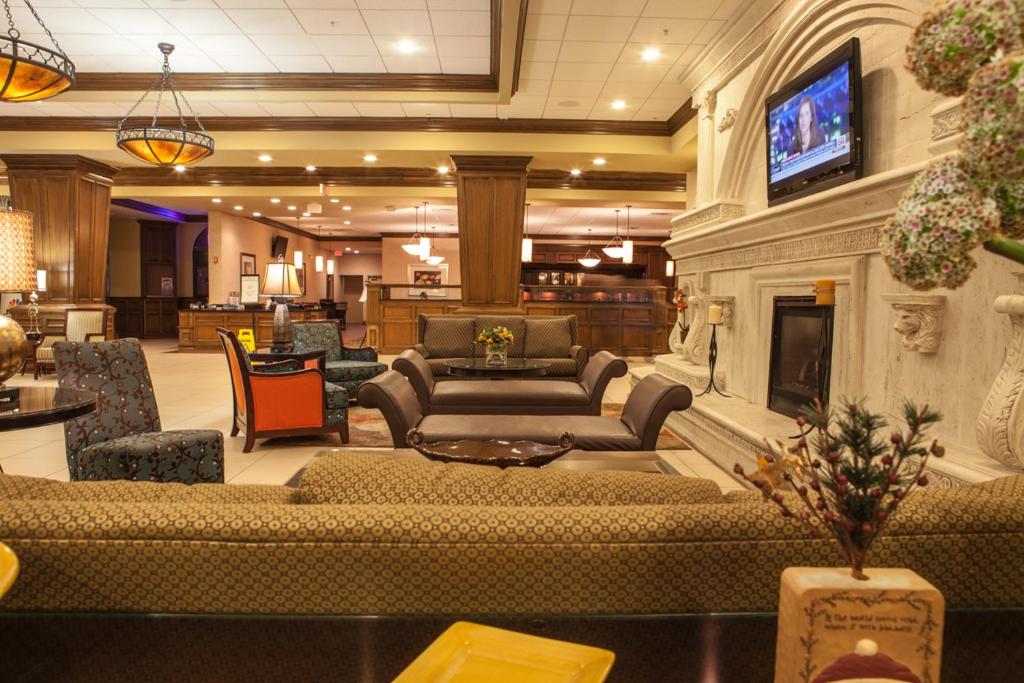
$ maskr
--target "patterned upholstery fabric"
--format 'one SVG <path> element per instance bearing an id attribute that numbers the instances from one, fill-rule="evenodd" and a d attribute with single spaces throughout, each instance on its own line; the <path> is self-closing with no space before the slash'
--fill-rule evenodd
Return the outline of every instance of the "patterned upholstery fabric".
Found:
<path id="1" fill-rule="evenodd" d="M 375 454 L 339 452 L 320 457 L 303 474 L 300 486 L 300 502 L 306 504 L 372 505 L 381 504 L 524 506 L 639 505 L 702 503 L 721 503 L 724 499 L 719 487 L 712 481 L 678 476 L 653 476 L 645 473 L 602 471 L 544 470 L 532 468 L 498 468 L 456 463 L 443 463 L 413 458 L 398 458 Z"/>
<path id="2" fill-rule="evenodd" d="M 361 383 L 387 371 L 387 365 L 377 362 L 377 352 L 371 348 L 350 349 L 342 346 L 338 321 L 331 321 L 293 323 L 294 341 L 295 351 L 322 350 L 326 352 L 325 374 L 327 381 L 346 388 L 352 396 Z"/>
<path id="3" fill-rule="evenodd" d="M 99 479 L 119 478 L 190 482 L 223 482 L 223 437 L 219 431 L 199 430 L 161 434 L 161 425 L 151 379 L 141 345 L 134 338 L 107 342 L 56 342 L 54 349 L 59 387 L 86 390 L 98 394 L 97 411 L 65 423 L 65 445 L 71 479 Z"/>
<path id="4" fill-rule="evenodd" d="M 348 360 L 327 362 L 325 370 L 326 378 L 330 382 L 345 386 L 354 394 L 355 388 L 363 382 L 379 375 L 388 370 L 387 365 L 376 361 Z"/>
<path id="5" fill-rule="evenodd" d="M 304 323 L 300 322 L 293 323 L 293 347 L 295 351 L 302 352 L 313 350 L 322 350 L 326 352 L 326 362 L 342 361 L 341 348 L 340 328 L 337 321 L 323 321 L 319 322 Z"/>
<path id="6" fill-rule="evenodd" d="M 522 358 L 526 341 L 526 327 L 523 316 L 519 315 L 491 316 L 482 315 L 476 317 L 473 335 L 474 341 L 483 328 L 501 326 L 507 327 L 512 333 L 514 338 L 508 349 L 508 358 Z M 479 344 L 474 344 L 474 352 L 477 357 L 485 357 L 484 346 Z"/>
<path id="7" fill-rule="evenodd" d="M 579 367 L 578 361 L 574 358 L 544 358 L 542 359 L 549 363 L 547 370 L 547 376 L 563 376 L 568 377 L 575 376 Z"/>
<path id="8" fill-rule="evenodd" d="M 531 317 L 526 319 L 525 324 L 526 333 L 525 348 L 525 357 L 530 358 L 569 358 L 572 340 L 568 318 L 559 317 L 545 318 Z"/>
<path id="9" fill-rule="evenodd" d="M 151 501 L 117 502 L 0 499 L 0 535 L 21 559 L 21 575 L 0 605 L 3 611 L 105 611 L 228 614 L 411 614 L 450 615 L 639 614 L 773 611 L 777 608 L 779 575 L 787 566 L 837 566 L 842 561 L 829 542 L 807 539 L 803 530 L 768 502 L 661 505 L 506 506 L 370 504 L 364 505 L 293 505 Z M 1019 497 L 999 494 L 977 495 L 977 486 L 917 493 L 905 502 L 871 552 L 869 567 L 909 567 L 941 589 L 949 607 L 1024 607 L 1024 565 L 1013 560 L 1024 555 L 1024 505 Z"/>
<path id="10" fill-rule="evenodd" d="M 325 388 L 327 403 L 326 425 L 331 426 L 339 426 L 345 423 L 347 419 L 350 394 L 348 390 L 343 386 L 339 386 L 330 382 L 325 382 Z"/>
<path id="11" fill-rule="evenodd" d="M 453 358 L 472 357 L 474 353 L 474 346 L 472 342 L 474 337 L 474 322 L 472 318 L 442 316 L 432 316 L 426 321 L 423 333 L 423 343 L 429 352 L 430 356 L 448 359 Z"/>
<path id="12" fill-rule="evenodd" d="M 288 504 L 297 503 L 299 499 L 299 490 L 287 486 L 196 484 L 114 481 L 95 482 L 91 481 L 63 482 L 50 479 L 10 475 L 0 477 L 0 500 L 43 500 L 63 502 L 82 502 L 87 501 L 117 503 L 140 502 L 209 503 L 242 504 L 264 503 L 269 504 Z"/>
<path id="13" fill-rule="evenodd" d="M 105 333 L 104 327 L 105 315 L 104 310 L 88 309 L 72 309 L 67 311 L 67 319 L 65 335 L 67 341 L 76 342 L 85 341 L 88 335 Z"/>

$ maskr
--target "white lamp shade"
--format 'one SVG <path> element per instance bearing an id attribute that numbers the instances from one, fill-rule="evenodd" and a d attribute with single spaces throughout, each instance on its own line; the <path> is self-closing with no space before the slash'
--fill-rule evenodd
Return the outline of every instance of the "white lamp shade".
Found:
<path id="1" fill-rule="evenodd" d="M 533 253 L 533 242 L 532 238 L 524 237 L 522 241 L 522 245 L 521 258 L 522 262 L 531 262 Z"/>
<path id="2" fill-rule="evenodd" d="M 315 258 L 315 272 L 323 272 L 324 268 L 324 257 L 321 255 L 317 255 Z"/>
<path id="3" fill-rule="evenodd" d="M 43 269 L 37 269 L 37 282 L 36 291 L 41 292 L 47 292 L 47 271 Z"/>
<path id="4" fill-rule="evenodd" d="M 364 283 L 361 294 L 358 300 L 361 303 L 366 303 L 368 296 L 368 291 L 366 286 Z"/>
<path id="5" fill-rule="evenodd" d="M 445 261 L 445 257 L 443 256 L 435 255 L 427 257 L 426 262 L 429 265 L 438 265 Z"/>
<path id="6" fill-rule="evenodd" d="M 665 268 L 665 273 L 666 277 L 673 277 L 675 273 L 675 264 L 674 260 L 670 260 L 666 261 Z"/>
<path id="7" fill-rule="evenodd" d="M 294 267 L 299 269 L 303 268 L 303 252 L 300 250 L 295 250 L 293 257 L 294 263 Z"/>
<path id="8" fill-rule="evenodd" d="M 418 255 L 421 253 L 421 249 L 420 245 L 418 241 L 415 241 L 402 245 L 402 249 L 408 254 L 412 256 Z"/>
<path id="9" fill-rule="evenodd" d="M 592 252 L 588 252 L 588 255 L 582 258 L 577 259 L 579 263 L 583 266 L 587 268 L 592 268 L 597 266 L 601 262 L 600 258 L 592 254 Z"/>
<path id="10" fill-rule="evenodd" d="M 0 210 L 0 291 L 15 292 L 33 290 L 37 284 L 36 263 L 34 249 L 34 236 L 32 220 L 32 214 L 27 211 L 12 210 Z"/>
<path id="11" fill-rule="evenodd" d="M 421 260 L 425 260 L 429 258 L 431 254 L 431 242 L 430 238 L 425 236 L 420 238 L 419 244 L 420 248 L 420 256 Z"/>
<path id="12" fill-rule="evenodd" d="M 301 296 L 302 292 L 297 277 L 295 265 L 280 261 L 267 264 L 261 288 L 261 295 L 269 297 L 279 297 L 292 298 Z"/>
<path id="13" fill-rule="evenodd" d="M 628 239 L 623 241 L 622 252 L 622 257 L 623 263 L 633 263 L 633 241 Z"/>
<path id="14" fill-rule="evenodd" d="M 334 275 L 335 271 L 335 262 L 333 258 L 328 260 L 326 264 L 327 268 L 327 275 Z"/>

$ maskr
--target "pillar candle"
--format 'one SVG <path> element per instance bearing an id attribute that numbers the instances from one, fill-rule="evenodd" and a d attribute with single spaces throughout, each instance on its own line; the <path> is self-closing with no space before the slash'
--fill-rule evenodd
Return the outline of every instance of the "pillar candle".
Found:
<path id="1" fill-rule="evenodd" d="M 835 305 L 835 288 L 836 284 L 834 280 L 821 279 L 815 281 L 815 287 L 816 305 Z"/>
<path id="2" fill-rule="evenodd" d="M 708 323 L 716 325 L 722 323 L 722 307 L 719 305 L 713 304 L 708 307 Z"/>

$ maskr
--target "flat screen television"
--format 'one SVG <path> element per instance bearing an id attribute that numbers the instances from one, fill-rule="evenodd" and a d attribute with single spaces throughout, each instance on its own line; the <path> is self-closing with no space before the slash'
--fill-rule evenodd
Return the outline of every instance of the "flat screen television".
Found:
<path id="1" fill-rule="evenodd" d="M 766 99 L 765 111 L 767 150 L 768 200 L 770 206 L 804 196 L 860 178 L 863 172 L 863 141 L 860 48 L 858 38 L 852 38 Z"/>
<path id="2" fill-rule="evenodd" d="M 271 256 L 276 259 L 279 255 L 283 257 L 287 255 L 288 238 L 279 235 L 272 238 L 272 249 Z"/>

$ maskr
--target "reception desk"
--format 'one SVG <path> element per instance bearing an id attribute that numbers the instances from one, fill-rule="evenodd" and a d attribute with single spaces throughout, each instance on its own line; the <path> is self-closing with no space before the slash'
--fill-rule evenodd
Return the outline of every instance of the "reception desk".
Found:
<path id="1" fill-rule="evenodd" d="M 216 331 L 218 327 L 229 329 L 237 334 L 240 329 L 252 329 L 255 335 L 257 348 L 270 346 L 273 336 L 273 310 L 244 311 L 194 310 L 178 311 L 178 345 L 180 349 L 221 351 L 221 345 Z M 325 311 L 317 310 L 290 310 L 290 317 L 293 322 L 324 319 Z"/>

